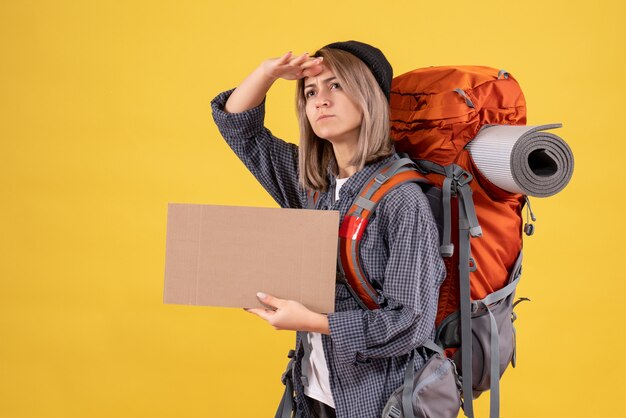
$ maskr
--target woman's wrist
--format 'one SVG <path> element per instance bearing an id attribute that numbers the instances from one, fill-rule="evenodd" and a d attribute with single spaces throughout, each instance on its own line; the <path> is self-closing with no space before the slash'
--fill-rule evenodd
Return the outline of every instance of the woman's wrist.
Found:
<path id="1" fill-rule="evenodd" d="M 316 313 L 314 313 L 311 319 L 309 327 L 309 331 L 316 332 L 323 334 L 329 335 L 330 333 L 329 323 L 327 315 Z"/>
<path id="2" fill-rule="evenodd" d="M 274 82 L 278 80 L 279 77 L 273 75 L 267 71 L 267 66 L 269 65 L 269 61 L 272 61 L 270 60 L 261 63 L 253 72 L 256 73 L 257 77 L 267 83 L 271 86 Z"/>
<path id="3" fill-rule="evenodd" d="M 248 76 L 235 90 L 228 99 L 223 109 L 229 113 L 239 113 L 250 109 L 256 107 L 261 104 L 267 92 L 275 80 L 268 78 L 266 74 L 259 67 L 252 72 Z"/>

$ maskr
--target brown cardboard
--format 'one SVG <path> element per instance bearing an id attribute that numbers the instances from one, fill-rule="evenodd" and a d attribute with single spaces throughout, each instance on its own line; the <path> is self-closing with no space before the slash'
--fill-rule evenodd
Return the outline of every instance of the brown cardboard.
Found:
<path id="1" fill-rule="evenodd" d="M 235 307 L 261 307 L 255 294 L 260 291 L 282 298 L 299 301 L 315 312 L 327 313 L 334 311 L 334 303 L 339 212 L 335 211 L 325 211 L 184 204 L 168 204 L 164 298 L 165 303 L 178 304 Z"/>

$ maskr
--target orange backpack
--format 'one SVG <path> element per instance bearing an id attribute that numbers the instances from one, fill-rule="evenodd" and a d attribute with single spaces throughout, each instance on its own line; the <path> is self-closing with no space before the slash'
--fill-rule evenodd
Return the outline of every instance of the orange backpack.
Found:
<path id="1" fill-rule="evenodd" d="M 415 70 L 397 77 L 393 80 L 391 100 L 391 134 L 397 151 L 404 153 L 416 161 L 425 160 L 444 166 L 454 164 L 462 168 L 476 180 L 469 183 L 482 234 L 481 239 L 471 240 L 471 254 L 476 266 L 470 274 L 472 300 L 478 300 L 503 287 L 522 247 L 522 210 L 525 196 L 501 190 L 488 181 L 475 166 L 466 146 L 484 125 L 526 125 L 526 108 L 524 96 L 516 80 L 506 72 L 479 66 L 461 66 L 456 67 L 432 67 Z M 440 290 L 439 308 L 436 322 L 436 326 L 459 307 L 458 251 L 450 257 L 445 257 L 448 275 Z M 424 176 L 441 189 L 445 180 L 445 176 L 432 171 Z M 452 214 L 452 231 L 458 230 L 458 217 Z M 452 235 L 451 242 L 454 247 L 458 248 L 458 235 Z M 458 205 L 452 204 L 450 209 L 454 212 Z"/>
<path id="2" fill-rule="evenodd" d="M 339 273 L 344 276 L 353 294 L 365 309 L 377 309 L 376 292 L 362 272 L 358 254 L 359 242 L 368 220 L 387 191 L 405 182 L 417 182 L 423 186 L 440 228 L 441 250 L 447 269 L 447 275 L 440 289 L 436 341 L 455 362 L 461 375 L 465 415 L 473 417 L 472 398 L 487 390 L 491 390 L 491 418 L 499 416 L 499 379 L 509 363 L 515 364 L 515 338 L 513 324 L 513 297 L 521 275 L 522 211 L 526 197 L 504 191 L 491 183 L 479 172 L 465 147 L 485 125 L 524 125 L 526 121 L 525 99 L 517 81 L 506 72 L 480 66 L 459 66 L 455 67 L 432 67 L 416 70 L 397 77 L 392 82 L 390 105 L 391 109 L 391 134 L 397 151 L 411 158 L 397 158 L 383 168 L 364 186 L 341 224 L 339 235 Z M 525 229 L 530 236 L 533 226 L 528 223 Z"/>

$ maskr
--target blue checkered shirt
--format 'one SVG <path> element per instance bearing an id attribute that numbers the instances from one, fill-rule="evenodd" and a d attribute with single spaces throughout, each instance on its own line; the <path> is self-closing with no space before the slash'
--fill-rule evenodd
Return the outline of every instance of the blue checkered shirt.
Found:
<path id="1" fill-rule="evenodd" d="M 444 278 L 445 268 L 438 249 L 438 233 L 427 199 L 417 184 L 407 183 L 387 193 L 380 202 L 363 235 L 360 247 L 360 259 L 366 275 L 377 292 L 380 309 L 363 311 L 342 283 L 336 286 L 335 312 L 328 315 L 330 335 L 323 335 L 323 346 L 329 369 L 330 383 L 338 418 L 380 418 L 384 406 L 392 392 L 402 384 L 404 372 L 409 361 L 409 353 L 428 339 L 433 339 L 439 287 Z M 215 122 L 228 144 L 245 165 L 282 208 L 306 208 L 306 192 L 298 183 L 298 147 L 275 137 L 264 125 L 265 104 L 237 114 L 226 113 L 223 108 L 232 90 L 217 95 L 211 103 Z M 338 210 L 342 220 L 362 186 L 390 158 L 368 165 L 350 177 L 340 190 L 339 200 L 335 201 L 335 178 L 331 174 L 329 191 L 320 194 L 315 209 L 326 210 Z M 302 341 L 305 333 L 297 332 L 294 382 L 298 417 L 311 417 L 311 411 L 304 397 L 301 379 Z M 413 366 L 417 370 L 425 363 L 424 355 L 417 355 Z"/>

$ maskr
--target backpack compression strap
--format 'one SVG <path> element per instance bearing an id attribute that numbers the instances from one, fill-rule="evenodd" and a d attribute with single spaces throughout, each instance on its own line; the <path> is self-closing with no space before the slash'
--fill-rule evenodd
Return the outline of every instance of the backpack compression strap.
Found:
<path id="1" fill-rule="evenodd" d="M 370 218 L 375 211 L 380 200 L 391 190 L 405 183 L 411 182 L 418 183 L 430 183 L 423 175 L 417 171 L 415 164 L 408 158 L 397 158 L 392 160 L 371 176 L 363 187 L 342 221 L 339 232 L 339 257 L 338 261 L 339 275 L 344 276 L 348 289 L 363 309 L 379 309 L 376 292 L 366 277 L 360 263 L 359 252 L 360 241 Z"/>
<path id="2" fill-rule="evenodd" d="M 307 191 L 307 200 L 306 209 L 311 209 L 311 210 L 315 209 L 316 204 L 319 197 L 319 192 L 317 191 Z"/>
<path id="3" fill-rule="evenodd" d="M 445 257 L 450 257 L 455 250 L 450 238 L 451 230 L 451 198 L 454 193 L 458 198 L 459 222 L 459 275 L 461 334 L 461 352 L 463 365 L 472 365 L 471 299 L 470 288 L 470 272 L 476 270 L 476 264 L 471 255 L 470 238 L 482 236 L 482 231 L 478 222 L 472 197 L 472 192 L 469 184 L 473 179 L 472 175 L 455 164 L 442 166 L 427 160 L 418 160 L 417 164 L 424 173 L 435 173 L 444 176 L 442 191 L 444 221 L 443 242 L 440 253 Z M 473 406 L 472 373 L 472 367 L 465 366 L 462 371 L 462 388 L 464 413 L 469 418 L 474 418 Z M 493 405 L 499 402 L 497 389 L 491 396 L 492 413 L 494 412 Z M 492 388 L 497 384 L 498 379 L 492 376 Z"/>
<path id="4" fill-rule="evenodd" d="M 450 243 L 450 216 L 451 196 L 454 191 L 458 197 L 459 229 L 459 276 L 461 331 L 461 364 L 465 365 L 472 364 L 473 339 L 472 334 L 472 315 L 480 309 L 486 311 L 489 316 L 490 324 L 490 418 L 499 418 L 499 407 L 500 393 L 499 388 L 500 366 L 499 334 L 497 324 L 490 307 L 513 294 L 518 283 L 521 266 L 521 252 L 512 271 L 508 285 L 490 294 L 483 299 L 475 301 L 471 301 L 471 286 L 470 273 L 478 267 L 471 255 L 471 238 L 482 236 L 482 231 L 478 222 L 469 184 L 472 180 L 472 176 L 457 165 L 451 165 L 443 167 L 428 161 L 421 160 L 416 162 L 423 172 L 432 172 L 445 176 L 443 187 L 444 231 L 442 250 L 442 256 L 451 256 L 454 248 Z M 470 418 L 474 418 L 472 390 L 473 384 L 472 367 L 464 366 L 462 372 L 462 390 L 464 402 L 463 406 L 465 415 Z M 449 254 L 443 249 L 450 249 Z"/>

